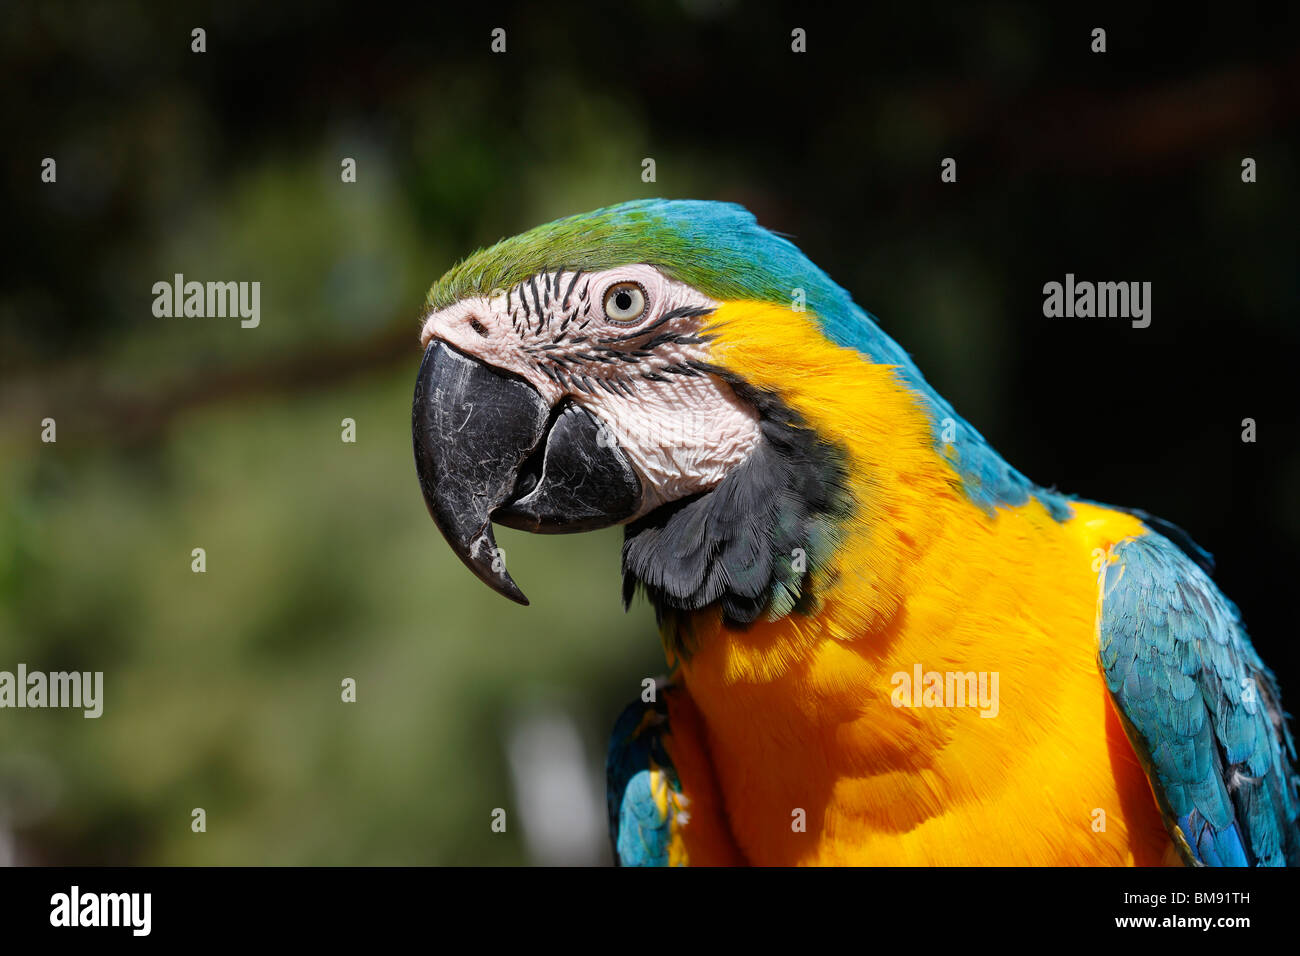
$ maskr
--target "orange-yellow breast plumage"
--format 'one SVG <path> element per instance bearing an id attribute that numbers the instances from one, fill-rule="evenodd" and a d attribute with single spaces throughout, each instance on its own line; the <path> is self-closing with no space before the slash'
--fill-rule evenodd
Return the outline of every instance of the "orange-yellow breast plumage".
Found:
<path id="1" fill-rule="evenodd" d="M 988 516 L 961 494 L 956 473 L 933 446 L 931 425 L 913 395 L 899 385 L 890 369 L 828 342 L 806 315 L 757 302 L 725 303 L 714 316 L 715 359 L 754 386 L 774 388 L 811 426 L 846 450 L 857 515 L 847 524 L 830 566 L 814 572 L 818 610 L 732 630 L 715 618 L 694 622 L 693 652 L 679 660 L 681 677 L 699 713 L 702 740 L 715 779 L 707 781 L 698 757 L 679 770 L 686 788 L 717 795 L 736 848 L 752 864 L 1154 864 L 1171 861 L 1170 844 L 1143 773 L 1112 709 L 1097 662 L 1097 564 L 1108 546 L 1145 530 L 1133 516 L 1076 502 L 1072 519 L 1060 524 L 1036 501 Z M 918 664 L 924 672 L 980 673 L 997 676 L 996 712 L 992 706 L 895 706 L 899 674 L 913 675 Z M 710 828 L 718 814 L 702 814 L 682 835 L 693 863 L 708 863 L 726 852 Z"/>

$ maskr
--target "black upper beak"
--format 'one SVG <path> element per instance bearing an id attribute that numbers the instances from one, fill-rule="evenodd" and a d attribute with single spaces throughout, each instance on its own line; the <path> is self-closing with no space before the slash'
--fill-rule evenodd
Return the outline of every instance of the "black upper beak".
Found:
<path id="1" fill-rule="evenodd" d="M 564 402 L 553 411 L 535 388 L 518 378 L 487 365 L 435 340 L 427 347 L 417 380 L 412 410 L 413 442 L 416 466 L 424 498 L 435 523 L 458 556 L 485 584 L 521 605 L 529 603 L 507 571 L 490 524 L 494 520 L 511 527 L 545 533 L 587 530 L 614 524 L 635 514 L 641 498 L 641 484 L 629 462 L 588 411 Z"/>

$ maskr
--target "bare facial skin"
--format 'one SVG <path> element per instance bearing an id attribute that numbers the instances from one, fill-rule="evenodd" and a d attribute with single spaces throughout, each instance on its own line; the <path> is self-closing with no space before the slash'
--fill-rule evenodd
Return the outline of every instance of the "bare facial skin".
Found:
<path id="1" fill-rule="evenodd" d="M 641 264 L 596 272 L 559 271 L 539 274 L 507 290 L 463 300 L 427 316 L 420 338 L 424 348 L 435 338 L 474 358 L 526 380 L 551 406 L 566 398 L 586 409 L 606 427 L 608 440 L 624 451 L 641 478 L 645 494 L 636 518 L 667 502 L 710 489 L 751 452 L 759 437 L 757 412 L 738 399 L 726 383 L 692 366 L 708 360 L 708 341 L 698 335 L 706 316 L 720 304 L 688 286 L 665 276 L 652 266 Z"/>

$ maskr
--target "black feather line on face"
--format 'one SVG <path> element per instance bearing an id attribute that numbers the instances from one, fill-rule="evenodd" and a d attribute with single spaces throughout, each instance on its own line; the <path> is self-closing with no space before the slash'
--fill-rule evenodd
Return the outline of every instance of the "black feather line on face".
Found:
<path id="1" fill-rule="evenodd" d="M 537 289 L 536 282 L 536 276 L 532 276 L 528 281 L 527 287 L 531 289 L 536 310 L 538 314 L 538 330 L 541 326 L 541 320 L 543 308 L 542 302 Z"/>
<path id="2" fill-rule="evenodd" d="M 675 333 L 668 332 L 658 335 L 639 346 L 644 349 L 651 350 L 666 344 L 677 344 L 682 337 Z"/>
<path id="3" fill-rule="evenodd" d="M 518 290 L 523 307 L 526 321 L 531 321 L 531 312 L 526 290 L 523 284 L 519 285 Z"/>
<path id="4" fill-rule="evenodd" d="M 689 620 L 690 613 L 712 606 L 719 607 L 725 625 L 741 629 L 772 609 L 777 615 L 814 608 L 816 600 L 810 589 L 810 576 L 833 547 L 840 526 L 852 516 L 843 449 L 824 440 L 774 394 L 757 390 L 719 369 L 710 368 L 760 413 L 760 438 L 752 453 L 708 492 L 667 504 L 626 526 L 622 556 L 625 604 L 639 585 L 655 608 L 658 622 L 671 624 L 665 635 L 682 654 L 691 652 L 679 623 Z M 796 548 L 806 555 L 805 571 L 796 571 Z"/>
<path id="5" fill-rule="evenodd" d="M 562 308 L 568 309 L 570 299 L 573 289 L 583 272 L 581 268 L 574 273 L 565 293 Z"/>
<path id="6" fill-rule="evenodd" d="M 670 320 L 670 315 L 665 315 L 643 329 L 630 333 L 624 335 L 601 339 L 599 340 L 602 345 L 614 345 L 639 338 L 651 332 L 665 323 Z"/>
<path id="7" fill-rule="evenodd" d="M 715 310 L 711 308 L 685 306 L 671 310 L 642 329 L 623 335 L 603 339 L 599 341 L 604 345 L 616 345 L 634 340 L 646 336 L 667 323 L 680 318 L 696 318 L 712 314 Z M 645 343 L 639 347 L 648 348 L 667 342 L 680 342 L 684 344 L 693 337 L 669 332 L 655 337 L 653 343 Z"/>

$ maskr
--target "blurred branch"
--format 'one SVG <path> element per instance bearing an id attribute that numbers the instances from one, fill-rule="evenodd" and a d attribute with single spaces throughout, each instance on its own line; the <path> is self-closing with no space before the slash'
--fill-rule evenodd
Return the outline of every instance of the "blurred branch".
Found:
<path id="1" fill-rule="evenodd" d="M 104 443 L 144 444 L 160 440 L 179 416 L 205 406 L 263 396 L 275 396 L 333 387 L 352 379 L 383 370 L 402 361 L 416 362 L 419 356 L 417 330 L 409 313 L 367 338 L 356 342 L 325 347 L 238 367 L 204 373 L 196 380 L 170 386 L 146 395 L 125 394 L 106 385 L 96 371 L 100 362 L 85 360 L 0 386 L 0 406 L 7 408 L 6 421 L 12 427 L 36 430 L 41 419 L 49 415 L 57 420 L 60 438 L 71 434 L 79 444 Z"/>

